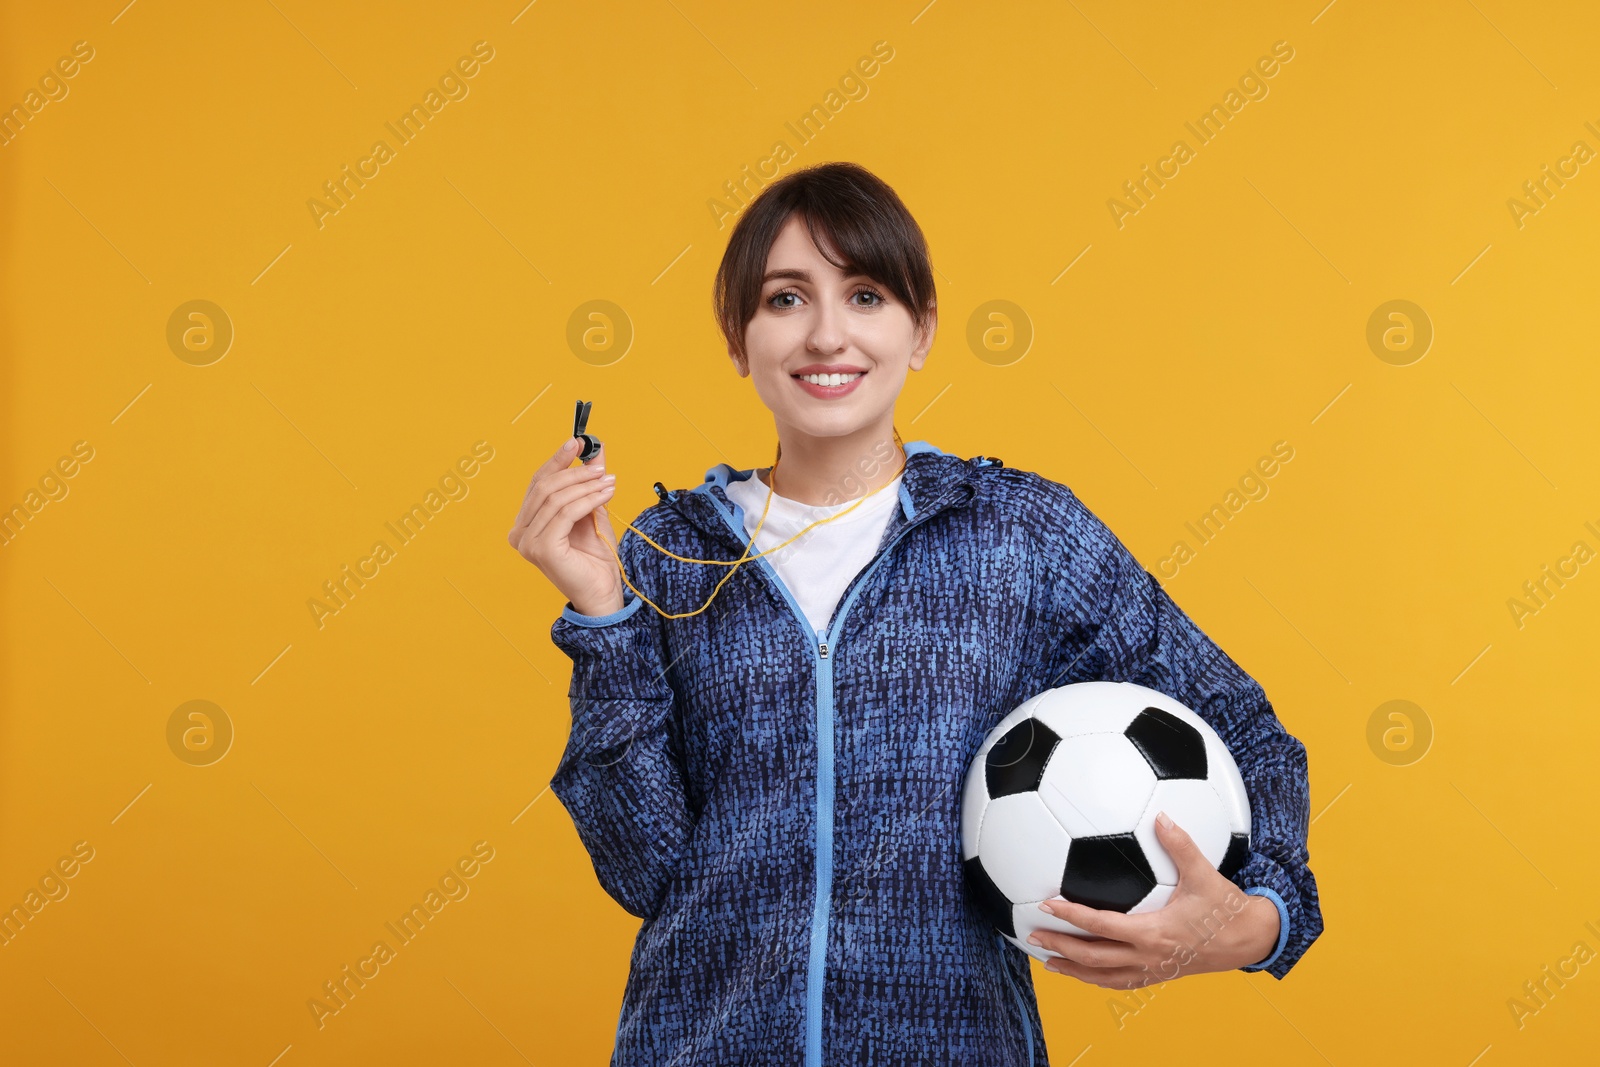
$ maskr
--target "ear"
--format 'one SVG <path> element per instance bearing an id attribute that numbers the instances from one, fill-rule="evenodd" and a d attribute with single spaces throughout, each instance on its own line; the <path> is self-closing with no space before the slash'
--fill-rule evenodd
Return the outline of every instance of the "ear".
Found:
<path id="1" fill-rule="evenodd" d="M 926 328 L 918 333 L 916 344 L 910 356 L 909 366 L 911 370 L 921 370 L 924 365 L 935 337 L 937 326 L 937 308 L 930 310 Z"/>

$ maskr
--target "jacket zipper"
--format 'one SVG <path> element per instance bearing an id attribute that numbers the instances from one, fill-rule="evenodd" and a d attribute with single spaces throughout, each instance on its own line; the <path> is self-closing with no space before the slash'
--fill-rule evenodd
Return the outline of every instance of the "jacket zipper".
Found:
<path id="1" fill-rule="evenodd" d="M 893 547 L 911 530 L 944 509 L 940 507 L 923 511 L 896 533 L 854 581 L 834 617 L 831 631 L 814 629 L 788 588 L 765 558 L 757 561 L 766 569 L 815 645 L 818 694 L 817 717 L 818 771 L 817 786 L 816 881 L 807 976 L 805 1067 L 822 1067 L 822 1004 L 827 933 L 831 901 L 834 781 L 832 651 L 838 648 L 838 636 L 850 607 L 877 568 L 887 559 Z M 706 493 L 737 537 L 745 537 L 733 516 L 713 494 Z"/>

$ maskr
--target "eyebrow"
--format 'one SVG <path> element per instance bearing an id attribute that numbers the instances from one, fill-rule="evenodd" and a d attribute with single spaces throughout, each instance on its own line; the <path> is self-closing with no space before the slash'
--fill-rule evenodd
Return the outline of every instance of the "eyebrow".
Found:
<path id="1" fill-rule="evenodd" d="M 763 285 L 773 280 L 788 279 L 809 283 L 813 280 L 809 271 L 797 268 L 784 268 L 767 271 L 762 280 Z M 870 277 L 863 272 L 854 272 L 845 275 L 845 280 Z"/>

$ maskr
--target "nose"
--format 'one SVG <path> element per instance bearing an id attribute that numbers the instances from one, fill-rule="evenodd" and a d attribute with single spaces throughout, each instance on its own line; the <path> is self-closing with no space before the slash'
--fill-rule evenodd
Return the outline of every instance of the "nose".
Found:
<path id="1" fill-rule="evenodd" d="M 811 317 L 807 348 L 822 355 L 828 355 L 841 351 L 844 346 L 846 334 L 843 309 L 837 307 L 832 301 L 823 300 L 813 305 L 814 310 Z"/>

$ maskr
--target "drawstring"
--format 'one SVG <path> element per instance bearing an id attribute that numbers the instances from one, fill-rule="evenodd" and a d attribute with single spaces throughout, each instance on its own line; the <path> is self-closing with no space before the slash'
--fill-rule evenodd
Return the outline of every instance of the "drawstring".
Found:
<path id="1" fill-rule="evenodd" d="M 724 585 L 742 564 L 779 551 L 816 527 L 848 514 L 867 499 L 892 483 L 905 468 L 904 444 L 896 428 L 893 439 L 901 449 L 901 464 L 895 474 L 881 486 L 865 494 L 838 513 L 809 524 L 783 543 L 755 555 L 750 555 L 768 514 L 775 491 L 775 475 L 781 456 L 781 440 L 778 444 L 774 463 L 769 472 L 768 493 L 761 517 L 742 556 L 732 561 L 694 559 L 678 555 L 658 544 L 631 523 L 625 523 L 626 527 L 659 551 L 671 558 L 682 562 L 730 567 L 729 571 L 718 583 L 705 603 L 695 611 L 673 614 L 666 612 L 648 598 L 628 579 L 617 548 L 600 533 L 598 507 L 591 514 L 596 533 L 612 552 L 624 584 L 662 617 L 670 619 L 690 617 L 706 610 Z M 665 490 L 658 481 L 654 484 L 659 497 Z"/>

